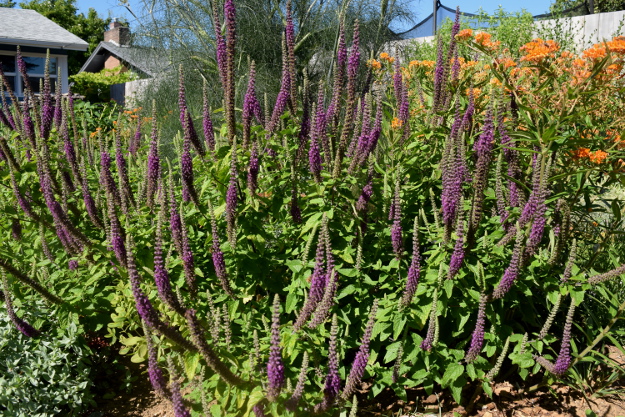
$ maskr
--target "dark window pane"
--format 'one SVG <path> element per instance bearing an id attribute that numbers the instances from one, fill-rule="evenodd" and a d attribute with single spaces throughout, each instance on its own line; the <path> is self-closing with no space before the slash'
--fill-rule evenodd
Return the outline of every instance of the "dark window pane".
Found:
<path id="1" fill-rule="evenodd" d="M 15 76 L 6 76 L 6 78 L 11 87 L 14 92 L 15 90 Z"/>
<path id="2" fill-rule="evenodd" d="M 15 72 L 15 56 L 4 55 L 0 55 L 0 63 L 2 66 L 2 70 L 6 73 Z"/>
<path id="3" fill-rule="evenodd" d="M 40 93 L 43 85 L 44 79 L 43 77 L 29 77 L 29 82 L 30 80 L 31 87 L 34 93 Z M 54 94 L 55 90 L 56 79 L 51 79 L 50 82 L 50 87 L 52 94 L 53 92 Z"/>
<path id="4" fill-rule="evenodd" d="M 41 57 L 23 57 L 25 64 L 26 62 L 27 73 L 32 73 L 43 74 L 45 66 L 45 58 Z M 56 74 L 57 71 L 56 66 L 56 58 L 50 58 L 50 63 L 49 70 L 51 74 Z"/>

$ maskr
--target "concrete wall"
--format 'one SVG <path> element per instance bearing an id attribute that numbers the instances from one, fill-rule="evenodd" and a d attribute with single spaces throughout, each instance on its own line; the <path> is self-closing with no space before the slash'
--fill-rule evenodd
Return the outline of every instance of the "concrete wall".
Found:
<path id="1" fill-rule="evenodd" d="M 560 24 L 564 29 L 569 29 L 573 33 L 574 41 L 580 51 L 595 43 L 610 40 L 620 31 L 620 34 L 625 34 L 625 25 L 620 24 L 625 22 L 625 11 L 617 11 L 615 12 L 603 13 L 569 18 L 545 20 L 535 22 L 536 26 L 544 29 L 553 28 Z"/>
<path id="2" fill-rule="evenodd" d="M 159 78 L 150 78 L 148 79 L 142 79 L 119 84 L 115 84 L 110 87 L 111 98 L 115 100 L 119 104 L 129 108 L 132 107 L 136 107 L 136 101 L 140 99 L 145 90 L 153 83 L 159 83 Z"/>

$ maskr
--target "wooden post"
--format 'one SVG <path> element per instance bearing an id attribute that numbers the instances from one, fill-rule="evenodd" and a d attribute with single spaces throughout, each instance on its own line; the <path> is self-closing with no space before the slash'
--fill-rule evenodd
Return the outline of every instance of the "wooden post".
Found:
<path id="1" fill-rule="evenodd" d="M 433 0 L 433 31 L 432 35 L 434 36 L 436 35 L 437 25 L 437 14 L 438 4 L 438 0 Z"/>
<path id="2" fill-rule="evenodd" d="M 594 14 L 594 0 L 589 0 L 588 6 L 590 14 Z"/>

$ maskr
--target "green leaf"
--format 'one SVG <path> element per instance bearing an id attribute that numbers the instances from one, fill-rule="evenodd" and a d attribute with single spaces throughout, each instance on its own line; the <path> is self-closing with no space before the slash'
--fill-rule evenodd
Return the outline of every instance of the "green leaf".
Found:
<path id="1" fill-rule="evenodd" d="M 245 416 L 249 416 L 252 411 L 253 407 L 265 398 L 265 395 L 261 386 L 256 386 L 249 395 L 248 400 L 247 406 L 247 410 Z M 212 410 L 211 408 L 211 412 L 212 414 Z"/>
<path id="2" fill-rule="evenodd" d="M 446 367 L 445 372 L 441 381 L 441 386 L 445 387 L 449 386 L 449 383 L 453 381 L 458 379 L 464 372 L 464 365 L 457 363 L 453 363 Z"/>
<path id="3" fill-rule="evenodd" d="M 189 380 L 191 380 L 195 377 L 200 358 L 200 356 L 197 352 L 193 354 L 187 354 L 184 358 L 184 366 L 186 375 Z"/>

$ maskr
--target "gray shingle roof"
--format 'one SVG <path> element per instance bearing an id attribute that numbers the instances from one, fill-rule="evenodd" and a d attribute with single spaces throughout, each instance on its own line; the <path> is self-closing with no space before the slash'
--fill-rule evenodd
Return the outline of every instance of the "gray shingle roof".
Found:
<path id="1" fill-rule="evenodd" d="M 101 42 L 98 46 L 92 53 L 79 72 L 99 72 L 103 67 L 106 56 L 105 52 L 107 51 L 130 66 L 133 70 L 141 72 L 151 77 L 157 76 L 156 75 L 169 69 L 170 65 L 167 57 L 160 54 L 155 50 L 143 47 L 129 46 L 121 46 L 111 42 Z"/>
<path id="2" fill-rule="evenodd" d="M 0 43 L 5 44 L 28 46 L 35 46 L 49 48 L 55 48 L 86 51 L 88 48 L 88 43 L 37 12 L 29 9 L 17 9 L 0 7 Z"/>

